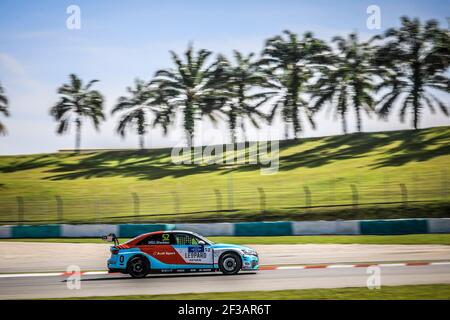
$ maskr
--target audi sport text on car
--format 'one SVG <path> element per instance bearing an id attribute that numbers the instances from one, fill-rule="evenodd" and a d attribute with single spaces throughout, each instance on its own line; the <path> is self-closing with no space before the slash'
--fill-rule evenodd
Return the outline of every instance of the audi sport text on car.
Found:
<path id="1" fill-rule="evenodd" d="M 255 250 L 243 246 L 228 244 L 217 244 L 196 233 L 187 231 L 160 231 L 143 234 L 120 245 L 114 233 L 104 237 L 105 240 L 114 241 L 115 245 L 111 247 L 111 256 L 107 263 L 109 272 L 118 272 L 130 274 L 133 278 L 144 278 L 148 273 L 159 272 L 180 272 L 213 271 L 220 270 L 223 274 L 230 275 L 235 274 L 242 270 L 258 270 L 259 264 L 258 254 Z"/>

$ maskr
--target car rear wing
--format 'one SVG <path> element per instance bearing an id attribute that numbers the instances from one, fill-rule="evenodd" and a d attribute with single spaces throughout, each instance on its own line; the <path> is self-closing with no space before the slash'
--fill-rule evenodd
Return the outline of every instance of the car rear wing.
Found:
<path id="1" fill-rule="evenodd" d="M 117 236 L 113 233 L 110 233 L 109 235 L 102 236 L 102 240 L 109 242 L 114 242 L 115 247 L 116 246 L 120 244 L 119 243 Z"/>

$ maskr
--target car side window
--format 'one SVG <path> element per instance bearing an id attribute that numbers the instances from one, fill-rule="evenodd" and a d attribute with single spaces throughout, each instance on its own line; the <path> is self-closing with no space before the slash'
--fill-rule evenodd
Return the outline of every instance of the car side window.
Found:
<path id="1" fill-rule="evenodd" d="M 169 233 L 160 233 L 158 234 L 150 235 L 138 243 L 138 245 L 169 245 L 174 243 L 173 235 Z"/>
<path id="2" fill-rule="evenodd" d="M 175 233 L 175 240 L 177 245 L 197 245 L 198 243 L 198 238 L 190 234 L 181 233 L 177 233 L 176 235 Z"/>

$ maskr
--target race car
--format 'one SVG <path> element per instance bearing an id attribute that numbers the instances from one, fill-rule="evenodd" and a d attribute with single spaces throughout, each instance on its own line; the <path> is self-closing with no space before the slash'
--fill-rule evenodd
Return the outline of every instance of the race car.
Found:
<path id="1" fill-rule="evenodd" d="M 111 257 L 107 262 L 108 272 L 119 272 L 127 274 L 134 278 L 144 278 L 148 273 L 177 272 L 220 271 L 226 275 L 235 275 L 241 270 L 257 271 L 259 267 L 258 253 L 253 249 L 243 246 L 228 244 L 217 244 L 194 232 L 174 230 L 170 231 L 160 231 L 143 234 L 136 237 L 123 244 L 119 244 L 117 237 L 113 234 L 103 237 L 104 240 L 113 241 L 115 245 L 111 247 Z"/>

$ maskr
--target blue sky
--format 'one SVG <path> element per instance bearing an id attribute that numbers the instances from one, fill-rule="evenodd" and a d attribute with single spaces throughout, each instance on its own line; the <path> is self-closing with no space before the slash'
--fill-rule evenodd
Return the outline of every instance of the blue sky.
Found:
<path id="1" fill-rule="evenodd" d="M 0 137 L 0 154 L 50 152 L 60 149 L 73 147 L 74 137 L 72 132 L 63 136 L 55 135 L 55 124 L 48 114 L 48 109 L 57 101 L 56 88 L 67 81 L 67 75 L 74 72 L 86 80 L 95 79 L 102 80 L 97 86 L 106 96 L 106 110 L 108 114 L 117 98 L 124 93 L 125 87 L 132 84 L 134 78 L 150 79 L 157 69 L 170 66 L 168 50 L 183 51 L 190 41 L 196 46 L 227 54 L 236 49 L 246 52 L 260 52 L 265 39 L 287 29 L 299 33 L 311 30 L 319 37 L 328 40 L 335 35 L 358 31 L 364 40 L 390 27 L 399 26 L 399 16 L 406 15 L 423 19 L 436 18 L 445 27 L 449 27 L 446 17 L 450 16 L 450 1 L 279 1 L 250 0 L 132 1 L 15 1 L 1 0 L 0 5 L 0 80 L 9 97 L 12 117 L 0 120 L 7 125 L 9 133 L 6 137 Z M 88 125 L 84 128 L 82 146 L 93 148 L 135 148 L 138 140 L 132 132 L 123 140 L 114 133 L 115 118 L 109 118 L 98 134 Z M 228 137 L 224 127 L 213 128 L 208 122 L 199 126 L 198 143 L 214 143 L 227 141 Z M 340 123 L 322 114 L 318 116 L 319 126 L 315 131 L 307 127 L 304 136 L 317 136 L 341 133 Z M 147 136 L 147 144 L 158 147 L 178 144 L 182 138 L 182 132 L 176 129 L 167 137 L 163 137 L 159 129 L 155 129 Z M 400 124 L 395 117 L 391 117 L 391 121 L 386 123 L 364 118 L 366 131 L 390 130 L 408 127 L 408 123 Z M 81 7 L 81 30 L 66 29 L 67 8 L 71 3 Z M 367 30 L 367 7 L 374 4 L 381 8 L 381 30 Z M 282 126 L 278 122 L 272 127 L 260 131 L 250 130 L 247 137 L 254 139 L 276 138 L 282 136 Z M 449 125 L 450 121 L 441 115 L 425 114 L 422 126 Z M 353 128 L 353 118 L 349 118 L 349 125 Z"/>

